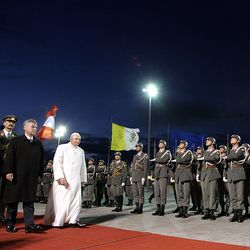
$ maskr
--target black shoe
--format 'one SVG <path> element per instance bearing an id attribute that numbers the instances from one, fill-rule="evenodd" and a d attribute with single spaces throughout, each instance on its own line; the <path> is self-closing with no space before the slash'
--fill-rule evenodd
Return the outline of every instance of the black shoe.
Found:
<path id="1" fill-rule="evenodd" d="M 205 211 L 205 212 L 203 216 L 202 215 L 201 219 L 204 220 L 210 219 L 210 213 L 208 209 L 206 210 Z"/>
<path id="2" fill-rule="evenodd" d="M 181 218 L 183 215 L 183 207 L 179 207 L 179 213 L 176 215 L 174 216 L 177 218 Z"/>
<path id="3" fill-rule="evenodd" d="M 132 210 L 131 213 L 134 214 L 138 213 L 139 208 L 139 204 L 137 202 L 136 205 L 135 209 Z"/>
<path id="4" fill-rule="evenodd" d="M 161 205 L 160 208 L 158 216 L 164 216 L 165 214 L 165 205 Z"/>
<path id="5" fill-rule="evenodd" d="M 41 226 L 37 225 L 33 224 L 35 225 L 31 225 L 25 226 L 25 233 L 41 233 L 43 230 Z"/>
<path id="6" fill-rule="evenodd" d="M 180 209 L 178 206 L 176 209 L 171 212 L 176 213 L 177 213 L 181 210 Z"/>
<path id="7" fill-rule="evenodd" d="M 4 226 L 6 223 L 6 219 L 4 215 L 0 215 L 0 221 Z"/>
<path id="8" fill-rule="evenodd" d="M 210 220 L 216 220 L 216 218 L 214 214 L 214 210 L 211 210 L 210 213 Z"/>
<path id="9" fill-rule="evenodd" d="M 192 207 L 188 210 L 192 211 L 196 211 L 197 207 L 195 206 Z"/>
<path id="10" fill-rule="evenodd" d="M 12 233 L 17 232 L 17 228 L 14 227 L 14 225 L 8 225 L 7 227 L 6 225 L 6 230 L 7 232 L 11 232 Z"/>
<path id="11" fill-rule="evenodd" d="M 242 214 L 242 210 L 240 209 L 238 209 L 238 222 L 240 223 L 244 222 L 244 219 Z"/>
<path id="12" fill-rule="evenodd" d="M 86 226 L 86 224 L 82 223 L 80 223 L 79 221 L 75 223 L 70 223 L 69 226 L 73 228 L 82 228 Z"/>
<path id="13" fill-rule="evenodd" d="M 137 214 L 142 214 L 143 212 L 143 204 L 140 204 L 139 207 Z"/>
<path id="14" fill-rule="evenodd" d="M 158 204 L 155 212 L 152 213 L 153 216 L 158 215 L 159 215 L 160 211 L 160 204 Z"/>
<path id="15" fill-rule="evenodd" d="M 233 214 L 234 214 L 232 218 L 229 219 L 230 222 L 236 222 L 238 219 L 238 215 L 236 210 L 233 210 Z"/>

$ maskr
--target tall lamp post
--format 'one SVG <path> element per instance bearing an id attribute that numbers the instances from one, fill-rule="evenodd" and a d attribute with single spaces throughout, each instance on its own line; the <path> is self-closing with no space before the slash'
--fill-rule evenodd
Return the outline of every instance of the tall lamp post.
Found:
<path id="1" fill-rule="evenodd" d="M 62 126 L 58 127 L 55 131 L 55 137 L 59 138 L 58 139 L 58 146 L 60 144 L 61 138 L 62 137 L 63 137 L 66 131 L 66 127 L 65 126 Z"/>
<path id="2" fill-rule="evenodd" d="M 152 97 L 156 97 L 158 93 L 158 89 L 157 88 L 154 84 L 150 83 L 144 88 L 143 87 L 143 92 L 146 92 L 148 96 L 149 100 L 149 104 L 148 117 L 148 149 L 147 151 L 149 159 L 150 157 L 150 146 L 151 130 L 151 101 Z"/>

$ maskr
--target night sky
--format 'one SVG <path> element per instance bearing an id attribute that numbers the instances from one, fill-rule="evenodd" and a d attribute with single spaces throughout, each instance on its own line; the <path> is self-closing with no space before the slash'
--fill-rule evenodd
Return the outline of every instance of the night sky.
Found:
<path id="1" fill-rule="evenodd" d="M 101 1 L 92 6 L 86 5 L 86 1 L 76 0 L 44 1 L 8 1 L 0 2 L 0 80 L 1 86 L 0 117 L 10 113 L 16 114 L 19 118 L 16 129 L 22 132 L 22 121 L 27 118 L 35 118 L 41 127 L 46 112 L 55 103 L 59 108 L 56 119 L 56 124 L 65 124 L 68 128 L 68 135 L 75 131 L 97 137 L 109 137 L 111 132 L 111 120 L 116 123 L 141 130 L 140 136 L 147 137 L 148 99 L 141 89 L 149 82 L 157 83 L 160 93 L 152 102 L 152 134 L 156 137 L 166 137 L 168 128 L 193 133 L 203 133 L 209 136 L 222 136 L 233 133 L 240 133 L 244 140 L 250 140 L 249 124 L 250 120 L 249 106 L 250 54 L 250 1 L 239 1 L 230 6 L 230 1 L 218 1 L 213 5 L 208 5 L 200 1 L 199 5 L 190 1 L 181 1 L 175 4 L 170 1 L 163 1 L 159 4 L 152 2 L 149 6 L 145 3 L 134 1 L 130 4 L 125 1 Z"/>

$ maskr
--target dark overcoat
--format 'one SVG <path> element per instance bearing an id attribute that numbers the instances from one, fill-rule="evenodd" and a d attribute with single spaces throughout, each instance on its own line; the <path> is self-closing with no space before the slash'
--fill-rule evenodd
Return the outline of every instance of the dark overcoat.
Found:
<path id="1" fill-rule="evenodd" d="M 32 142 L 29 141 L 25 135 L 24 135 L 13 138 L 10 142 L 7 150 L 6 157 L 4 163 L 3 174 L 13 173 L 14 177 L 12 182 L 8 181 L 7 182 L 6 199 L 6 203 L 23 202 L 35 201 L 36 192 L 38 177 L 43 175 L 44 161 L 44 150 L 42 145 L 39 140 L 34 137 Z"/>

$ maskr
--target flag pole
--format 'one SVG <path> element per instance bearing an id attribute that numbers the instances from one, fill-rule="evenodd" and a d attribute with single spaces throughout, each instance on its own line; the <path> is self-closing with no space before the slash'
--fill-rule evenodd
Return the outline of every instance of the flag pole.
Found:
<path id="1" fill-rule="evenodd" d="M 112 128 L 113 118 L 112 115 L 110 119 L 111 125 L 111 131 L 109 136 L 108 149 L 108 153 L 107 164 L 107 168 L 110 164 L 110 156 L 111 146 L 112 132 Z"/>

